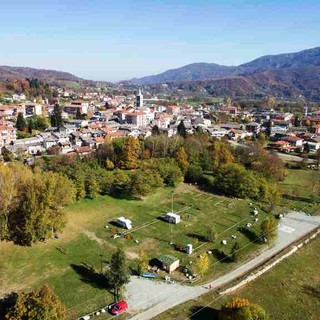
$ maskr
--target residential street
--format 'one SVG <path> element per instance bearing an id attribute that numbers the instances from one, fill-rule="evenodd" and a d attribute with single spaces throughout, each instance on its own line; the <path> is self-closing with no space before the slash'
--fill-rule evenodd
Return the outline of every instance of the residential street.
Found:
<path id="1" fill-rule="evenodd" d="M 274 246 L 264 251 L 259 255 L 253 259 L 241 265 L 229 273 L 202 286 L 187 287 L 183 285 L 154 282 L 150 280 L 133 277 L 127 288 L 127 296 L 130 312 L 140 312 L 139 314 L 131 318 L 131 320 L 148 320 L 165 311 L 175 306 L 200 296 L 208 291 L 208 286 L 211 285 L 211 289 L 215 289 L 232 281 L 246 273 L 247 271 L 256 267 L 276 254 L 306 234 L 320 226 L 320 216 L 312 217 L 299 212 L 289 212 L 286 216 L 279 224 L 278 233 L 278 237 Z"/>

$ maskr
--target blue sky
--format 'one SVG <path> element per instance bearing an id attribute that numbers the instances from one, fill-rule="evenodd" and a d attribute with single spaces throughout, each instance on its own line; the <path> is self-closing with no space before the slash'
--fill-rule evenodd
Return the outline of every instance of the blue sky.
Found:
<path id="1" fill-rule="evenodd" d="M 70 0 L 12 0 L 0 2 L 0 65 L 26 66 L 67 71 L 88 79 L 114 81 L 153 74 L 194 62 L 211 62 L 229 65 L 237 65 L 267 54 L 274 54 L 297 51 L 313 47 L 320 46 L 320 1 L 282 1 L 204 0 Z"/>

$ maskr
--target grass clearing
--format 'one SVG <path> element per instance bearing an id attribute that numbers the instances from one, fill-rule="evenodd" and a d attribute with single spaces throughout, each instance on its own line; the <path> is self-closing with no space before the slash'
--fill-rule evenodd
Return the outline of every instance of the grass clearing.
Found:
<path id="1" fill-rule="evenodd" d="M 315 197 L 317 192 L 319 196 L 320 180 L 320 170 L 302 170 L 290 169 L 287 176 L 285 180 L 279 183 L 279 186 L 283 196 L 281 200 L 280 206 L 295 210 L 302 211 L 311 214 L 317 214 L 320 209 L 320 203 L 312 201 Z"/>
<path id="2" fill-rule="evenodd" d="M 72 317 L 83 314 L 112 302 L 112 297 L 92 275 L 88 275 L 86 269 L 91 267 L 98 274 L 105 266 L 117 246 L 123 246 L 128 258 L 133 261 L 138 258 L 141 251 L 145 251 L 150 259 L 165 254 L 170 254 L 176 256 L 184 262 L 195 259 L 197 255 L 212 248 L 214 244 L 206 244 L 206 237 L 208 222 L 215 225 L 218 233 L 223 233 L 221 237 L 228 239 L 228 245 L 223 247 L 218 240 L 214 247 L 230 251 L 234 241 L 230 235 L 237 232 L 240 246 L 251 243 L 246 237 L 236 231 L 237 226 L 231 227 L 244 219 L 252 222 L 251 209 L 247 200 L 230 199 L 201 192 L 194 187 L 187 185 L 182 185 L 174 191 L 173 202 L 173 208 L 175 212 L 180 212 L 182 220 L 181 224 L 173 225 L 162 221 L 158 218 L 172 209 L 172 189 L 168 188 L 162 189 L 140 201 L 112 198 L 107 196 L 99 197 L 94 200 L 83 200 L 69 206 L 66 210 L 68 221 L 66 228 L 58 240 L 50 239 L 43 243 L 36 244 L 31 247 L 21 247 L 8 243 L 0 243 L 0 251 L 2 257 L 0 267 L 0 295 L 13 291 L 30 290 L 45 283 L 49 283 L 69 310 Z M 131 239 L 111 239 L 112 235 L 111 228 L 125 233 L 129 231 L 113 226 L 112 221 L 122 215 L 133 220 L 133 229 L 130 233 Z M 217 258 L 210 256 L 211 263 L 217 265 L 208 272 L 203 280 L 227 271 L 233 264 L 217 264 Z M 199 248 L 190 259 L 185 253 L 174 250 L 170 242 L 185 245 L 190 243 Z M 254 244 L 247 247 L 248 251 L 256 249 L 258 245 Z M 176 274 L 177 279 L 181 279 L 181 275 Z M 138 244 L 133 240 L 138 240 Z"/>
<path id="3" fill-rule="evenodd" d="M 182 184 L 174 190 L 167 188 L 161 189 L 141 201 L 100 197 L 93 200 L 82 200 L 65 208 L 68 222 L 66 227 L 58 240 L 50 239 L 45 242 L 28 247 L 21 247 L 8 243 L 0 243 L 0 296 L 13 291 L 30 290 L 45 283 L 49 283 L 69 310 L 70 319 L 112 303 L 113 298 L 102 285 L 101 280 L 97 275 L 106 265 L 111 255 L 118 246 L 123 246 L 127 256 L 133 266 L 141 251 L 145 251 L 150 259 L 165 254 L 170 254 L 179 258 L 185 265 L 191 260 L 195 260 L 198 255 L 209 250 L 218 249 L 229 253 L 235 241 L 243 248 L 242 260 L 246 260 L 258 250 L 263 249 L 261 245 L 253 243 L 236 229 L 248 222 L 253 223 L 252 229 L 258 231 L 261 222 L 266 215 L 260 208 L 258 202 L 249 207 L 249 201 L 223 197 L 201 192 L 193 186 Z M 301 196 L 306 197 L 311 196 L 310 181 L 313 177 L 314 171 L 298 170 L 289 170 L 290 174 L 280 186 L 288 194 L 298 184 L 303 188 Z M 210 267 L 203 277 L 203 282 L 221 275 L 235 267 L 235 263 L 221 263 L 216 256 L 210 255 Z M 131 239 L 112 239 L 112 228 L 125 233 L 129 232 L 112 224 L 120 215 L 133 220 L 133 229 L 130 233 Z M 161 221 L 159 217 L 172 210 L 172 195 L 173 191 L 173 210 L 181 215 L 181 223 L 174 225 Z M 191 243 L 196 249 L 191 257 L 179 251 L 175 251 L 170 242 L 183 245 Z M 208 226 L 214 225 L 219 236 L 215 244 L 206 241 Z M 255 205 L 259 210 L 259 222 L 254 223 L 254 219 L 250 213 Z M 297 205 L 292 200 L 284 199 L 282 205 L 291 208 Z M 173 277 L 179 280 L 184 279 L 180 274 L 174 272 Z M 227 245 L 221 245 L 221 239 L 227 239 Z M 317 211 L 314 207 L 309 207 L 309 213 Z M 231 239 L 232 234 L 238 235 L 236 240 Z M 95 273 L 87 274 L 90 267 Z M 298 200 L 302 207 L 306 202 Z"/>

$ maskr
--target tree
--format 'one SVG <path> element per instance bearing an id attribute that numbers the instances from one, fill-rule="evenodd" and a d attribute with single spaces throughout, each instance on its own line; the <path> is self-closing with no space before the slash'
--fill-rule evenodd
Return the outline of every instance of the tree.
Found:
<path id="1" fill-rule="evenodd" d="M 115 301 L 119 299 L 119 292 L 122 286 L 128 283 L 129 281 L 128 271 L 125 254 L 122 249 L 118 248 L 116 252 L 112 255 L 109 266 L 109 270 L 108 270 L 106 275 L 108 280 L 109 285 L 113 288 L 115 297 Z"/>
<path id="2" fill-rule="evenodd" d="M 187 132 L 183 121 L 182 119 L 177 128 L 177 133 L 184 138 L 187 136 Z"/>
<path id="3" fill-rule="evenodd" d="M 214 185 L 215 189 L 220 192 L 228 196 L 232 196 L 236 195 L 240 198 L 258 198 L 260 194 L 259 193 L 259 180 L 256 175 L 252 172 L 246 169 L 240 165 L 235 163 L 222 166 L 217 173 Z"/>
<path id="4" fill-rule="evenodd" d="M 206 254 L 202 254 L 204 255 L 200 255 L 196 261 L 195 265 L 196 267 L 196 268 L 201 275 L 208 269 L 210 263 L 209 256 Z"/>
<path id="5" fill-rule="evenodd" d="M 80 106 L 78 109 L 77 107 L 76 114 L 76 119 L 81 120 L 83 119 L 81 118 L 83 118 L 80 110 Z"/>
<path id="6" fill-rule="evenodd" d="M 186 175 L 186 180 L 189 182 L 198 182 L 200 179 L 203 173 L 202 168 L 200 165 L 197 165 L 191 164 L 188 168 Z"/>
<path id="7" fill-rule="evenodd" d="M 240 256 L 240 247 L 238 242 L 235 242 L 231 250 L 231 252 L 229 256 L 229 260 L 233 262 L 237 262 L 239 260 Z"/>
<path id="8" fill-rule="evenodd" d="M 4 146 L 1 150 L 1 154 L 3 158 L 3 159 L 5 162 L 9 162 L 13 160 L 14 158 L 14 156 L 12 152 L 10 151 L 5 147 Z"/>
<path id="9" fill-rule="evenodd" d="M 7 166 L 0 164 L 0 223 L 0 240 L 7 239 L 9 238 L 9 225 L 10 219 L 12 212 L 16 209 L 19 204 L 20 200 L 20 190 L 23 183 L 23 179 L 27 177 L 30 172 L 27 168 L 19 164 L 11 164 Z"/>
<path id="10" fill-rule="evenodd" d="M 261 224 L 261 237 L 264 237 L 270 241 L 274 239 L 277 235 L 277 231 L 278 223 L 276 219 L 272 217 L 267 217 Z"/>
<path id="11" fill-rule="evenodd" d="M 176 155 L 176 160 L 182 172 L 185 174 L 189 166 L 188 157 L 188 156 L 184 148 L 185 147 L 180 147 L 177 152 Z"/>
<path id="12" fill-rule="evenodd" d="M 65 215 L 61 208 L 70 203 L 74 197 L 74 190 L 73 183 L 61 174 L 50 172 L 43 172 L 37 167 L 33 173 L 29 168 L 26 175 L 22 175 L 21 189 L 19 199 L 20 203 L 10 215 L 9 223 L 10 233 L 10 239 L 22 245 L 30 245 L 34 242 L 50 237 L 55 233 L 61 231 L 65 224 Z"/>
<path id="13" fill-rule="evenodd" d="M 17 298 L 12 308 L 8 312 L 5 317 L 6 320 L 66 320 L 66 310 L 60 301 L 57 296 L 55 296 L 51 288 L 47 285 L 46 285 L 39 289 L 36 289 L 30 293 L 22 293 L 18 294 Z"/>
<path id="14" fill-rule="evenodd" d="M 156 188 L 164 186 L 163 185 L 163 181 L 159 174 L 156 172 L 151 171 L 153 170 L 141 170 L 137 172 L 131 177 L 131 193 L 134 197 L 138 197 L 140 198 L 149 194 L 155 190 Z"/>
<path id="15" fill-rule="evenodd" d="M 51 120 L 51 125 L 54 127 L 60 128 L 61 127 L 63 123 L 62 118 L 62 108 L 57 104 L 55 104 L 50 120 Z"/>
<path id="16" fill-rule="evenodd" d="M 267 320 L 268 317 L 264 309 L 261 306 L 251 303 L 248 299 L 235 298 L 223 306 L 219 313 L 219 320 Z"/>
<path id="17" fill-rule="evenodd" d="M 160 131 L 158 126 L 156 125 L 155 124 L 152 128 L 152 136 L 156 136 L 160 135 Z"/>
<path id="18" fill-rule="evenodd" d="M 307 154 L 310 153 L 310 146 L 308 142 L 304 144 L 303 152 Z"/>
<path id="19" fill-rule="evenodd" d="M 139 258 L 137 264 L 137 274 L 139 275 L 144 272 L 147 271 L 148 267 L 148 264 L 149 260 L 146 254 L 145 255 L 145 251 L 141 251 L 139 254 Z"/>
<path id="20" fill-rule="evenodd" d="M 34 121 L 31 117 L 28 122 L 28 133 L 32 134 L 33 130 L 35 127 Z"/>
<path id="21" fill-rule="evenodd" d="M 17 117 L 16 126 L 17 130 L 21 131 L 25 131 L 27 127 L 27 125 L 23 115 L 23 113 L 19 112 Z"/>
<path id="22" fill-rule="evenodd" d="M 144 162 L 144 167 L 145 169 L 149 169 L 155 172 L 159 173 L 164 183 L 168 186 L 174 187 L 176 186 L 183 181 L 183 175 L 179 167 L 174 159 L 170 158 L 165 158 L 167 159 L 153 159 Z"/>
<path id="23" fill-rule="evenodd" d="M 114 163 L 108 158 L 107 157 L 105 164 L 105 168 L 108 170 L 113 170 L 114 168 Z"/>
<path id="24" fill-rule="evenodd" d="M 226 143 L 217 140 L 213 142 L 212 149 L 212 161 L 213 167 L 219 167 L 223 165 L 229 164 L 234 162 L 234 157 L 229 145 Z"/>
<path id="25" fill-rule="evenodd" d="M 141 153 L 141 149 L 140 145 L 139 140 L 133 137 L 129 137 L 125 142 L 123 148 L 122 147 L 122 152 L 119 163 L 121 169 L 134 169 L 138 168 L 139 164 L 138 165 L 138 160 Z"/>
<path id="26" fill-rule="evenodd" d="M 301 123 L 301 119 L 297 116 L 295 116 L 294 121 L 294 126 L 296 127 L 300 127 Z"/>

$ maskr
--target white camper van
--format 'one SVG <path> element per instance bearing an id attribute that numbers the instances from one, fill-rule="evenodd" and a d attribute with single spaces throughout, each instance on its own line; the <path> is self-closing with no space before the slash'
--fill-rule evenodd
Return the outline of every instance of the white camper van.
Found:
<path id="1" fill-rule="evenodd" d="M 180 215 L 176 214 L 172 212 L 167 213 L 164 217 L 164 220 L 170 223 L 176 224 L 180 222 L 181 220 Z"/>
<path id="2" fill-rule="evenodd" d="M 128 219 L 127 219 L 124 217 L 119 217 L 117 220 L 117 224 L 125 228 L 130 230 L 131 228 L 132 230 L 132 221 Z"/>

